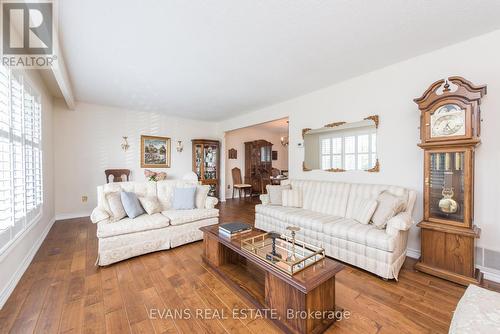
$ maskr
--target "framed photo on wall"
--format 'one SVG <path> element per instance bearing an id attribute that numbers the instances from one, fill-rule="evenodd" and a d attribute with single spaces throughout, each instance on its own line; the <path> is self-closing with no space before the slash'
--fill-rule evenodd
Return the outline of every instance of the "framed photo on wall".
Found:
<path id="1" fill-rule="evenodd" d="M 170 168 L 171 160 L 171 139 L 167 137 L 151 136 L 141 135 L 141 168 Z"/>

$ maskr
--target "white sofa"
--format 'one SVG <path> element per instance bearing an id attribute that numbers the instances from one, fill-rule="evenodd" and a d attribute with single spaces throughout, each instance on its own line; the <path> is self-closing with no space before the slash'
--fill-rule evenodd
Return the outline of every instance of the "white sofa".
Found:
<path id="1" fill-rule="evenodd" d="M 255 226 L 266 231 L 274 231 L 287 234 L 286 227 L 292 225 L 298 226 L 302 229 L 297 233 L 297 238 L 314 245 L 324 247 L 327 256 L 331 257 L 364 269 L 386 279 L 397 279 L 400 268 L 405 260 L 407 247 L 408 231 L 414 223 L 411 216 L 416 198 L 415 191 L 396 186 L 301 180 L 290 180 L 281 184 L 290 184 L 292 189 L 298 189 L 302 192 L 303 203 L 302 208 L 287 207 L 270 205 L 269 195 L 261 195 L 262 204 L 256 206 Z M 379 229 L 371 224 L 361 224 L 352 218 L 360 200 L 367 199 L 375 199 L 383 190 L 404 199 L 406 203 L 405 210 L 389 220 L 385 229 Z"/>
<path id="2" fill-rule="evenodd" d="M 197 197 L 197 202 L 202 201 L 196 209 L 186 210 L 172 210 L 171 205 L 174 189 L 178 187 L 188 187 L 197 186 L 201 188 L 209 186 L 199 186 L 195 181 L 179 180 L 167 180 L 156 182 L 128 182 L 110 183 L 97 187 L 98 203 L 91 216 L 92 223 L 97 223 L 98 251 L 98 257 L 97 264 L 103 266 L 136 256 L 160 250 L 164 250 L 202 239 L 203 235 L 199 228 L 203 226 L 218 224 L 219 210 L 214 208 L 218 202 L 217 198 L 207 196 Z M 144 214 L 133 219 L 127 217 L 115 222 L 110 219 L 110 211 L 105 197 L 105 193 L 118 191 L 134 192 L 139 196 L 157 196 L 161 206 L 161 212 L 152 215 Z"/>

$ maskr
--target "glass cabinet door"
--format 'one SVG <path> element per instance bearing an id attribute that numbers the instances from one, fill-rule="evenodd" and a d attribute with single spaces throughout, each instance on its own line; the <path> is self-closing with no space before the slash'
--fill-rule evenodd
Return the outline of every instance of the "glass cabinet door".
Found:
<path id="1" fill-rule="evenodd" d="M 216 145 L 205 145 L 204 150 L 204 172 L 205 180 L 217 179 L 217 157 L 218 153 Z"/>
<path id="2" fill-rule="evenodd" d="M 469 195 L 471 186 L 469 173 L 465 167 L 469 163 L 471 155 L 469 150 L 457 150 L 455 151 L 430 151 L 426 152 L 426 174 L 425 178 L 426 190 L 426 209 L 425 215 L 428 220 L 460 226 L 470 226 L 470 220 Z"/>
<path id="3" fill-rule="evenodd" d="M 203 158 L 202 145 L 199 145 L 199 144 L 195 146 L 195 172 L 197 175 L 199 180 L 201 179 L 202 175 L 202 168 Z"/>

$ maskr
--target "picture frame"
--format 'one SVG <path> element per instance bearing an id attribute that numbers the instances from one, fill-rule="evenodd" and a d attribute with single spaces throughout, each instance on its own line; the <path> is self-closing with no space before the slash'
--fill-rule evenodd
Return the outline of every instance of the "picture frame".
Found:
<path id="1" fill-rule="evenodd" d="M 237 159 L 237 150 L 233 148 L 232 148 L 228 150 L 228 158 L 231 159 Z"/>
<path id="2" fill-rule="evenodd" d="M 274 161 L 278 160 L 278 151 L 272 151 L 272 160 Z"/>
<path id="3" fill-rule="evenodd" d="M 171 164 L 171 139 L 168 137 L 141 135 L 141 148 L 140 152 L 141 156 L 141 168 L 170 168 Z"/>

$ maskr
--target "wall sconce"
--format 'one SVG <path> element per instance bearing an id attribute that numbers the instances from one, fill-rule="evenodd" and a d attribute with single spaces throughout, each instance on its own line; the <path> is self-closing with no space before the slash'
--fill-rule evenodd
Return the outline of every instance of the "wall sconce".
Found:
<path id="1" fill-rule="evenodd" d="M 179 151 L 179 153 L 183 151 L 183 144 L 181 140 L 178 140 L 176 143 L 176 149 L 178 153 Z"/>
<path id="2" fill-rule="evenodd" d="M 129 138 L 126 136 L 121 137 L 123 138 L 123 143 L 121 145 L 122 150 L 127 151 L 130 147 L 130 146 L 127 140 Z"/>

